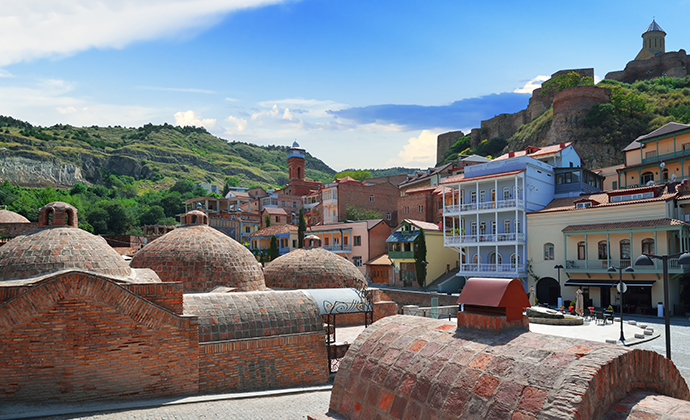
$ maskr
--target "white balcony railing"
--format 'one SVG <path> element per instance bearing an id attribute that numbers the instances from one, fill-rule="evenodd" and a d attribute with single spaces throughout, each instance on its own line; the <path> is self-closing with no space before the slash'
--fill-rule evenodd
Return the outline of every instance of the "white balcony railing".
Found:
<path id="1" fill-rule="evenodd" d="M 526 268 L 525 264 L 502 264 L 480 263 L 474 264 L 461 264 L 459 273 L 506 273 L 522 273 L 526 272 Z"/>
<path id="2" fill-rule="evenodd" d="M 331 244 L 329 245 L 323 245 L 322 248 L 332 252 L 351 252 L 352 248 L 351 245 Z"/>
<path id="3" fill-rule="evenodd" d="M 479 210 L 488 210 L 497 209 L 506 210 L 524 207 L 524 200 L 520 199 L 510 199 L 506 200 L 502 200 L 476 203 L 478 202 L 455 205 L 448 205 L 444 206 L 444 214 L 454 214 L 466 212 L 475 212 Z"/>
<path id="4" fill-rule="evenodd" d="M 508 242 L 525 241 L 525 233 L 499 233 L 497 234 L 471 235 L 462 235 L 446 236 L 445 241 L 446 246 L 480 243 L 491 242 Z"/>

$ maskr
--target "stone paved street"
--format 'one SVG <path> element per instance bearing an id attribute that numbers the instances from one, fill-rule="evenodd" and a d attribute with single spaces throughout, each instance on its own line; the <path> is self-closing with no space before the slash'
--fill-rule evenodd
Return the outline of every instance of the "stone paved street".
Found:
<path id="1" fill-rule="evenodd" d="M 304 420 L 308 414 L 323 413 L 327 412 L 330 396 L 330 391 L 322 391 L 299 394 L 234 400 L 227 400 L 163 406 L 158 408 L 138 409 L 124 411 L 89 414 L 42 417 L 48 419 L 64 419 L 125 420 L 160 419 L 164 420 L 207 419 L 250 420 Z"/>

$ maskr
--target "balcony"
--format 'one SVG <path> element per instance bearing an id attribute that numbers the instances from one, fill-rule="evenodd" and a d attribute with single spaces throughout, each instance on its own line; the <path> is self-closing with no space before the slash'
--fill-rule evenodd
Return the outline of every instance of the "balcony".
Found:
<path id="1" fill-rule="evenodd" d="M 483 243 L 503 243 L 508 242 L 525 241 L 525 233 L 500 233 L 498 234 L 468 235 L 446 236 L 444 246 L 459 246 L 471 244 Z"/>
<path id="2" fill-rule="evenodd" d="M 686 156 L 690 155 L 690 150 L 682 150 L 674 152 L 650 157 L 642 159 L 642 164 L 652 163 L 664 161 L 682 156 Z"/>
<path id="3" fill-rule="evenodd" d="M 323 245 L 322 248 L 335 253 L 342 252 L 349 252 L 353 251 L 351 245 L 331 244 L 329 245 Z"/>
<path id="4" fill-rule="evenodd" d="M 501 264 L 479 263 L 477 264 L 461 264 L 458 275 L 467 276 L 505 277 L 518 276 L 524 276 L 526 273 L 526 264 Z"/>
<path id="5" fill-rule="evenodd" d="M 524 200 L 520 199 L 511 199 L 507 200 L 504 200 L 474 203 L 469 203 L 457 205 L 448 205 L 444 206 L 444 213 L 446 216 L 456 214 L 471 212 L 478 212 L 498 210 L 508 210 L 523 209 L 525 206 Z"/>
<path id="6" fill-rule="evenodd" d="M 390 251 L 389 250 L 388 255 L 390 259 L 414 259 L 414 251 Z"/>
<path id="7" fill-rule="evenodd" d="M 626 268 L 631 266 L 633 262 L 629 259 L 617 260 L 612 259 L 608 260 L 600 260 L 567 260 L 564 269 L 566 273 L 606 273 L 610 266 Z M 644 273 L 660 273 L 663 271 L 662 262 L 653 258 L 654 266 L 633 266 L 635 272 Z M 678 258 L 668 259 L 668 272 L 674 274 L 690 272 L 690 267 L 685 267 L 678 264 Z"/>

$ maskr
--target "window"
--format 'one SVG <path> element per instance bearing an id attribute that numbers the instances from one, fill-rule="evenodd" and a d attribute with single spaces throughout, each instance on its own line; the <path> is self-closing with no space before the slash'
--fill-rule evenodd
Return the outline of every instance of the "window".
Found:
<path id="1" fill-rule="evenodd" d="M 330 238 L 329 237 L 325 237 L 324 240 L 324 245 L 328 246 L 330 242 Z"/>
<path id="2" fill-rule="evenodd" d="M 472 261 L 474 264 L 478 264 L 481 263 L 481 258 L 478 254 L 474 254 Z"/>
<path id="3" fill-rule="evenodd" d="M 352 259 L 353 264 L 357 267 L 361 267 L 362 265 L 362 257 L 360 256 L 353 256 L 353 261 Z"/>
<path id="4" fill-rule="evenodd" d="M 649 158 L 657 156 L 656 155 L 656 151 L 649 151 L 651 152 L 646 152 L 645 154 L 645 158 Z"/>
<path id="5" fill-rule="evenodd" d="M 293 202 L 293 208 L 297 208 L 297 203 L 295 202 Z"/>
<path id="6" fill-rule="evenodd" d="M 497 232 L 497 226 L 496 221 L 492 221 L 491 224 L 491 234 L 495 235 Z"/>
<path id="7" fill-rule="evenodd" d="M 586 248 L 585 243 L 586 242 L 582 241 L 578 243 L 578 260 L 585 260 L 586 258 Z"/>
<path id="8" fill-rule="evenodd" d="M 477 235 L 477 224 L 476 222 L 472 222 L 471 225 L 471 235 Z"/>
<path id="9" fill-rule="evenodd" d="M 605 241 L 600 241 L 598 244 L 598 259 L 601 260 L 605 260 L 609 258 L 608 251 L 608 243 Z"/>
<path id="10" fill-rule="evenodd" d="M 520 264 L 520 259 L 518 254 L 512 253 L 510 259 L 510 263 L 513 268 L 516 268 L 517 265 Z"/>
<path id="11" fill-rule="evenodd" d="M 515 233 L 521 233 L 521 225 L 519 217 L 518 219 L 515 219 Z"/>
<path id="12" fill-rule="evenodd" d="M 480 202 L 483 203 L 486 201 L 486 192 L 483 190 L 481 190 L 480 193 Z"/>
<path id="13" fill-rule="evenodd" d="M 344 245 L 348 245 L 349 239 L 349 237 L 348 236 L 344 236 L 343 239 L 343 243 Z"/>
<path id="14" fill-rule="evenodd" d="M 354 236 L 353 239 L 353 245 L 356 246 L 361 246 L 361 236 Z"/>
<path id="15" fill-rule="evenodd" d="M 292 240 L 292 248 L 297 248 L 297 240 Z"/>
<path id="16" fill-rule="evenodd" d="M 686 143 L 682 145 L 682 150 L 689 150 L 690 148 L 690 143 Z"/>
<path id="17" fill-rule="evenodd" d="M 576 204 L 576 207 L 577 209 L 588 208 L 592 206 L 592 203 L 587 201 L 585 202 L 581 202 Z"/>
<path id="18" fill-rule="evenodd" d="M 476 191 L 471 191 L 470 196 L 470 202 L 472 203 L 476 203 L 477 198 L 477 194 Z"/>
<path id="19" fill-rule="evenodd" d="M 283 248 L 287 248 L 288 246 L 288 238 L 281 238 L 280 241 L 280 247 Z"/>
<path id="20" fill-rule="evenodd" d="M 246 233 L 250 233 L 250 226 L 245 226 L 244 228 L 244 232 Z"/>
<path id="21" fill-rule="evenodd" d="M 374 195 L 370 195 L 369 200 L 370 202 L 374 202 L 375 201 L 374 199 Z"/>
<path id="22" fill-rule="evenodd" d="M 510 220 L 506 219 L 505 221 L 504 219 L 504 233 L 510 233 L 511 225 Z"/>
<path id="23" fill-rule="evenodd" d="M 480 235 L 485 235 L 486 233 L 486 222 L 482 221 L 479 226 L 479 231 Z"/>
<path id="24" fill-rule="evenodd" d="M 280 222 L 280 217 L 278 216 L 275 217 L 275 222 Z"/>
<path id="25" fill-rule="evenodd" d="M 281 201 L 281 207 L 285 207 L 285 201 Z"/>
<path id="26" fill-rule="evenodd" d="M 495 189 L 491 189 L 490 196 L 491 202 L 495 202 L 496 200 L 496 191 Z"/>
<path id="27" fill-rule="evenodd" d="M 419 213 L 423 213 L 424 209 L 424 206 L 423 205 L 419 205 L 418 207 L 418 211 Z"/>
<path id="28" fill-rule="evenodd" d="M 386 215 L 386 219 L 390 221 L 391 219 L 392 221 L 392 215 L 391 213 L 387 213 Z"/>
<path id="29" fill-rule="evenodd" d="M 621 260 L 630 260 L 630 241 L 626 239 L 620 241 L 619 246 L 620 244 L 620 256 Z"/>
<path id="30" fill-rule="evenodd" d="M 490 256 L 490 264 L 502 265 L 502 257 L 500 253 L 492 253 Z"/>
<path id="31" fill-rule="evenodd" d="M 618 185 L 617 181 L 613 181 L 612 184 L 612 189 L 614 190 L 618 189 Z"/>
<path id="32" fill-rule="evenodd" d="M 641 178 L 641 182 L 643 185 L 648 183 L 649 182 L 654 180 L 654 174 L 651 172 L 643 172 Z"/>
<path id="33" fill-rule="evenodd" d="M 669 173 L 668 169 L 664 168 L 662 171 L 662 181 L 667 181 L 669 178 Z"/>
<path id="34" fill-rule="evenodd" d="M 403 212 L 404 214 L 408 214 L 409 212 L 409 207 L 405 206 L 407 207 L 404 207 Z"/>
<path id="35" fill-rule="evenodd" d="M 510 191 L 509 187 L 503 187 L 503 200 L 509 200 L 510 198 Z"/>
<path id="36" fill-rule="evenodd" d="M 654 239 L 649 238 L 642 240 L 642 253 L 649 254 L 654 254 L 655 252 L 655 244 Z"/>
<path id="37" fill-rule="evenodd" d="M 544 244 L 544 260 L 554 260 L 554 244 L 552 243 L 548 243 Z"/>

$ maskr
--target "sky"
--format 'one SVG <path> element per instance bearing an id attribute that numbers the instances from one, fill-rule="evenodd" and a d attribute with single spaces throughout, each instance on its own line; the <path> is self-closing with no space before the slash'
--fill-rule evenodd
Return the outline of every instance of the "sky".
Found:
<path id="1" fill-rule="evenodd" d="M 690 1 L 590 1 L 568 2 L 538 1 L 374 0 L 0 0 L 0 114 L 44 126 L 58 124 L 138 127 L 146 123 L 202 126 L 220 138 L 263 145 L 291 145 L 294 141 L 336 170 L 383 168 L 398 166 L 425 168 L 435 165 L 437 135 L 458 129 L 466 133 L 497 114 L 517 112 L 527 106 L 531 92 L 553 73 L 562 69 L 593 68 L 598 80 L 610 71 L 621 70 L 636 56 L 642 45 L 641 35 L 654 18 L 666 32 L 666 51 L 690 47 L 690 26 L 686 23 L 690 10 Z"/>

